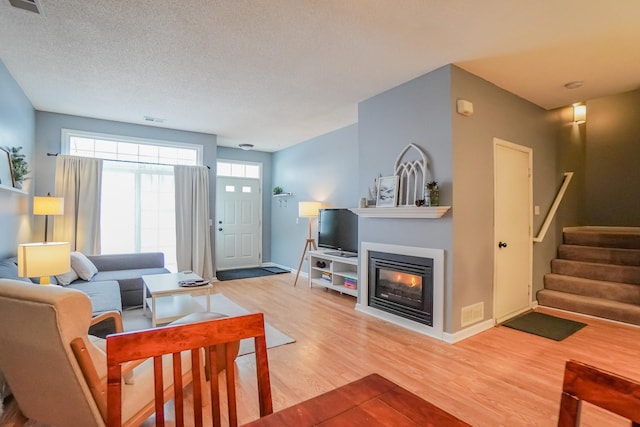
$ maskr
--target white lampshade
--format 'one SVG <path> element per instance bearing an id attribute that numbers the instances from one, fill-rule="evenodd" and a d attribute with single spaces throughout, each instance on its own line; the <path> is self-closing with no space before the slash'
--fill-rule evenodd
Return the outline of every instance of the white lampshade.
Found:
<path id="1" fill-rule="evenodd" d="M 40 196 L 35 196 L 34 199 L 33 211 L 34 215 L 64 215 L 64 197 Z"/>
<path id="2" fill-rule="evenodd" d="M 299 217 L 314 217 L 318 216 L 318 212 L 321 207 L 321 203 L 314 201 L 302 201 L 298 203 Z"/>
<path id="3" fill-rule="evenodd" d="M 35 243 L 18 245 L 18 275 L 21 277 L 41 277 L 40 284 L 46 284 L 50 283 L 49 276 L 66 273 L 70 271 L 70 243 L 66 242 L 50 242 L 46 243 Z"/>

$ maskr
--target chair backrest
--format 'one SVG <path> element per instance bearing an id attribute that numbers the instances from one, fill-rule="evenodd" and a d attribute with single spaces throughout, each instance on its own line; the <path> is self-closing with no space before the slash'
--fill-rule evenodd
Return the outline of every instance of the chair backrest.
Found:
<path id="1" fill-rule="evenodd" d="M 56 286 L 42 286 L 9 279 L 0 279 L 0 367 L 22 412 L 27 418 L 45 424 L 62 426 L 67 425 L 103 426 L 104 422 L 84 378 L 69 343 L 75 338 L 81 337 L 87 341 L 87 347 L 93 359 L 102 360 L 101 374 L 106 376 L 106 357 L 90 341 L 87 334 L 92 316 L 91 303 L 87 295 L 77 290 Z"/>
<path id="2" fill-rule="evenodd" d="M 193 386 L 194 425 L 198 426 L 203 424 L 202 402 L 207 396 L 202 393 L 210 393 L 212 422 L 214 426 L 221 426 L 220 395 L 217 378 L 213 375 L 213 380 L 209 381 L 209 391 L 203 390 L 204 380 L 201 348 L 208 352 L 210 360 L 217 360 L 216 345 L 229 343 L 248 338 L 254 338 L 260 413 L 261 417 L 273 413 L 263 314 L 257 313 L 235 317 L 228 317 L 189 324 L 176 325 L 141 331 L 109 335 L 107 339 L 107 365 L 108 373 L 107 396 L 108 426 L 119 426 L 122 381 L 121 380 L 121 364 L 144 358 L 153 358 L 155 371 L 156 425 L 164 425 L 164 399 L 162 394 L 164 378 L 161 373 L 164 368 L 162 355 L 172 354 L 174 378 L 175 426 L 184 426 L 184 412 L 182 384 L 181 352 L 190 352 Z M 226 345 L 226 391 L 229 422 L 229 426 L 237 426 L 234 354 L 231 346 Z"/>
<path id="3" fill-rule="evenodd" d="M 585 401 L 631 420 L 633 427 L 640 427 L 640 382 L 635 381 L 607 371 L 579 362 L 571 360 L 566 363 L 564 374 L 563 388 L 560 406 L 558 427 L 575 427 L 580 425 L 580 418 L 581 402 Z"/>

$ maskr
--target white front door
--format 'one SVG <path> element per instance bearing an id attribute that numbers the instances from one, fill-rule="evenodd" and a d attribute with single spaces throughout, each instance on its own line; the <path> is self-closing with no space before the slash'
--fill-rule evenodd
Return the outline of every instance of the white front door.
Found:
<path id="1" fill-rule="evenodd" d="M 494 263 L 494 317 L 497 324 L 530 309 L 531 305 L 532 257 L 532 149 L 494 138 Z"/>
<path id="2" fill-rule="evenodd" d="M 260 179 L 227 177 L 218 176 L 216 190 L 216 217 L 215 221 L 216 235 L 215 242 L 216 252 L 216 269 L 221 270 L 234 268 L 253 267 L 261 265 L 261 237 L 262 233 L 261 224 L 261 188 Z"/>

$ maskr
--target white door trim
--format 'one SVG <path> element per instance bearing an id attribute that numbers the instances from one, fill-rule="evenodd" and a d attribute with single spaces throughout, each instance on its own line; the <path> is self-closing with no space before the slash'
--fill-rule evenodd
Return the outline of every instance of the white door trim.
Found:
<path id="1" fill-rule="evenodd" d="M 532 285 L 533 263 L 533 244 L 532 237 L 533 215 L 533 152 L 532 148 L 513 143 L 493 137 L 494 149 L 494 229 L 494 260 L 493 279 L 494 283 L 493 288 L 493 317 L 496 324 L 515 316 L 532 308 Z M 496 172 L 497 160 L 497 150 L 499 146 L 526 153 L 528 157 L 528 166 L 529 170 L 528 177 L 528 195 L 527 199 L 528 205 L 528 241 L 529 246 L 527 263 L 528 275 L 527 286 L 528 302 L 527 306 L 516 312 L 507 314 L 507 316 L 497 317 L 496 311 L 497 307 L 498 291 L 497 281 L 498 245 L 499 236 L 497 236 L 497 229 L 495 221 L 495 196 L 497 192 L 497 176 Z"/>

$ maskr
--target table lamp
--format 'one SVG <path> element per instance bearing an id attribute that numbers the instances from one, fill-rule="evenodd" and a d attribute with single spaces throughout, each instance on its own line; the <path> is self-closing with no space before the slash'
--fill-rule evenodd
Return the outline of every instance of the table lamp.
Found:
<path id="1" fill-rule="evenodd" d="M 321 207 L 321 203 L 314 201 L 302 201 L 298 203 L 299 217 L 308 217 L 308 236 L 302 254 L 294 283 L 294 286 L 296 286 L 300 272 L 307 250 L 313 248 L 313 250 L 317 250 L 316 240 L 312 238 L 312 218 L 318 216 L 318 212 Z"/>
<path id="2" fill-rule="evenodd" d="M 64 197 L 53 197 L 49 194 L 46 196 L 38 196 L 34 197 L 33 211 L 34 215 L 45 215 L 45 235 L 44 242 L 47 242 L 48 232 L 48 215 L 64 215 Z"/>
<path id="3" fill-rule="evenodd" d="M 18 245 L 18 273 L 19 277 L 40 277 L 40 285 L 50 284 L 50 276 L 66 273 L 70 271 L 70 243 L 66 242 L 38 243 L 22 244 Z"/>

